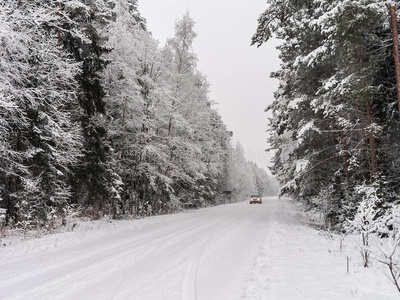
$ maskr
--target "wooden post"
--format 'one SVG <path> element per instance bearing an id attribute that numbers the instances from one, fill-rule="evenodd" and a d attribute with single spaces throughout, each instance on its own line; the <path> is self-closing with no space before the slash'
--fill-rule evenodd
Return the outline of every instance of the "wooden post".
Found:
<path id="1" fill-rule="evenodd" d="M 400 66 L 399 49 L 398 32 L 397 27 L 397 23 L 396 10 L 395 6 L 389 6 L 388 4 L 388 8 L 390 13 L 391 22 L 392 34 L 393 41 L 394 57 L 395 64 L 396 84 L 397 94 L 399 113 L 399 121 L 400 119 Z"/>
<path id="2" fill-rule="evenodd" d="M 351 273 L 350 272 L 350 262 L 351 258 L 349 257 L 347 257 L 347 274 Z"/>

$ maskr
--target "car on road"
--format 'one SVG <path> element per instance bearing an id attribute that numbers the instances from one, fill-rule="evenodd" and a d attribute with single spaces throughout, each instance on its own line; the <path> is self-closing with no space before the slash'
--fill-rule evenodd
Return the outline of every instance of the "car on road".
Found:
<path id="1" fill-rule="evenodd" d="M 253 194 L 252 196 L 251 194 L 250 200 L 250 204 L 251 204 L 255 203 L 262 204 L 262 198 L 261 196 L 257 194 Z"/>

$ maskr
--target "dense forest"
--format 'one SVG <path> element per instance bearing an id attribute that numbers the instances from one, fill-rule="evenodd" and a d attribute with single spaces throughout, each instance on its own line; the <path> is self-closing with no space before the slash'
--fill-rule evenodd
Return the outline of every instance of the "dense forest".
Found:
<path id="1" fill-rule="evenodd" d="M 282 41 L 280 47 L 281 69 L 271 75 L 280 81 L 279 89 L 275 93 L 275 101 L 267 108 L 274 115 L 270 120 L 270 143 L 275 152 L 273 171 L 282 185 L 281 194 L 287 194 L 323 212 L 326 227 L 341 229 L 357 214 L 362 215 L 366 224 L 380 218 L 388 228 L 393 228 L 393 218 L 389 217 L 400 202 L 400 126 L 395 73 L 394 42 L 399 21 L 395 14 L 398 1 L 366 0 L 268 0 L 269 6 L 260 16 L 257 30 L 251 44 L 259 46 L 274 37 Z M 365 215 L 367 211 L 374 211 L 369 216 Z"/>
<path id="2" fill-rule="evenodd" d="M 175 35 L 163 46 L 153 37 L 138 9 L 137 0 L 33 0 L 27 1 L 9 0 L 0 2 L 0 211 L 3 217 L 3 225 L 24 229 L 37 228 L 50 228 L 63 224 L 68 216 L 80 214 L 93 218 L 107 217 L 118 218 L 174 212 L 184 208 L 192 208 L 242 200 L 251 193 L 257 192 L 264 195 L 274 194 L 277 190 L 276 184 L 263 169 L 245 159 L 242 146 L 230 143 L 231 136 L 209 96 L 209 84 L 206 77 L 196 68 L 197 58 L 191 47 L 195 38 L 194 23 L 187 12 L 175 25 Z"/>

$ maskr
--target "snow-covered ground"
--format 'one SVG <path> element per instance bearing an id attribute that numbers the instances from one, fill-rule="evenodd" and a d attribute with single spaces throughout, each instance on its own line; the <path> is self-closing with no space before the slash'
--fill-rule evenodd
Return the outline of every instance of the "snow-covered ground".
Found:
<path id="1" fill-rule="evenodd" d="M 353 237 L 348 237 L 340 244 L 340 237 L 325 235 L 308 226 L 295 206 L 288 199 L 264 198 L 263 205 L 250 205 L 246 202 L 226 205 L 171 215 L 155 217 L 138 220 L 107 223 L 103 222 L 94 222 L 78 226 L 74 232 L 61 233 L 17 243 L 0 248 L 0 299 L 137 299 L 144 300 L 161 299 L 234 300 L 283 299 L 398 299 L 400 294 L 385 276 L 386 270 L 375 262 L 370 270 L 364 268 Z M 346 263 L 347 257 L 351 257 L 348 274 Z"/>
<path id="2" fill-rule="evenodd" d="M 242 300 L 257 300 L 261 299 L 270 300 L 306 300 L 322 299 L 327 300 L 357 299 L 362 300 L 379 300 L 400 299 L 400 294 L 389 278 L 388 268 L 371 258 L 371 268 L 364 268 L 358 245 L 358 235 L 350 235 L 345 237 L 320 231 L 310 227 L 308 219 L 302 211 L 301 205 L 296 206 L 288 199 L 281 199 L 277 205 L 267 236 L 265 243 L 257 257 Z M 350 263 L 347 268 L 348 258 Z"/>
<path id="3" fill-rule="evenodd" d="M 239 299 L 243 291 L 257 255 L 265 239 L 277 200 L 269 199 L 262 205 L 250 205 L 246 202 L 209 208 L 167 216 L 156 217 L 134 221 L 116 222 L 106 225 L 102 223 L 97 229 L 53 235 L 43 238 L 5 247 L 0 250 L 0 297 L 12 299 L 194 299 Z"/>

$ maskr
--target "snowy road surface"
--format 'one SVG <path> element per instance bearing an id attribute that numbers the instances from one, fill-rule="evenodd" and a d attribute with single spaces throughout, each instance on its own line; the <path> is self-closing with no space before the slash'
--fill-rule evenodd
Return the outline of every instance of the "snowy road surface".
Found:
<path id="1" fill-rule="evenodd" d="M 197 211 L 153 218 L 151 222 L 143 226 L 134 225 L 139 221 L 126 222 L 115 230 L 107 230 L 84 235 L 80 232 L 71 232 L 44 238 L 41 247 L 37 246 L 16 245 L 14 253 L 11 248 L 0 253 L 0 299 L 138 299 L 142 300 L 163 299 L 233 300 L 242 298 L 256 258 L 265 240 L 274 207 L 277 202 L 277 198 L 265 198 L 263 205 L 250 205 L 246 202 L 203 209 Z"/>

